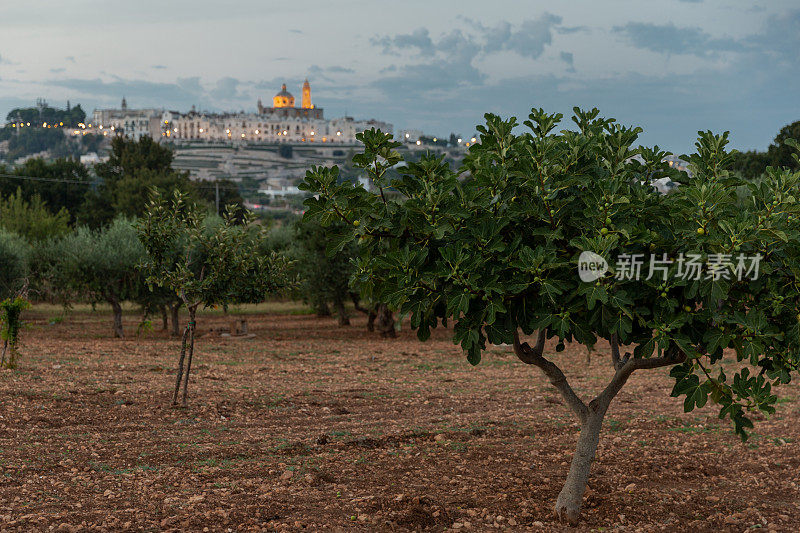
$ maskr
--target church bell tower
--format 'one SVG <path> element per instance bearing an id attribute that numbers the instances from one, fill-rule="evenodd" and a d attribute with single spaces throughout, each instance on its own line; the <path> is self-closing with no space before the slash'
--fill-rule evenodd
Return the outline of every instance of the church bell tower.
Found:
<path id="1" fill-rule="evenodd" d="M 304 109 L 313 109 L 314 107 L 311 101 L 311 90 L 310 85 L 308 80 L 306 79 L 302 87 L 302 94 L 301 107 Z"/>

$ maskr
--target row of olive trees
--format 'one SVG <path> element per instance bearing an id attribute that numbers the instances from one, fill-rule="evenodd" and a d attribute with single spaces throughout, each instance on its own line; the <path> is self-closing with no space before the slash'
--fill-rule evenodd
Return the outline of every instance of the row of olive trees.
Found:
<path id="1" fill-rule="evenodd" d="M 95 230 L 85 227 L 70 230 L 66 226 L 51 237 L 22 236 L 0 229 L 0 260 L 5 267 L 0 274 L 0 297 L 9 297 L 26 280 L 30 281 L 32 298 L 67 305 L 77 302 L 106 303 L 112 308 L 113 334 L 118 337 L 124 337 L 122 315 L 124 302 L 133 302 L 141 306 L 143 318 L 160 315 L 163 329 L 169 329 L 173 336 L 180 336 L 179 311 L 187 305 L 176 292 L 156 286 L 148 287 L 146 276 L 137 266 L 145 262 L 147 254 L 134 226 L 136 221 L 118 217 L 107 227 Z M 348 309 L 353 308 L 369 316 L 367 329 L 377 329 L 383 336 L 394 336 L 394 320 L 392 312 L 386 305 L 361 296 L 351 281 L 355 268 L 358 245 L 352 244 L 329 255 L 326 248 L 342 228 L 327 229 L 312 223 L 298 223 L 273 230 L 252 243 L 261 255 L 268 256 L 276 252 L 292 260 L 291 275 L 299 281 L 290 295 L 307 302 L 321 315 L 329 315 L 332 307 L 341 325 L 350 325 Z M 222 305 L 260 302 L 259 296 L 247 293 L 250 289 L 246 284 L 236 296 Z M 225 219 L 213 216 L 203 219 L 199 227 L 208 236 L 225 224 Z M 253 224 L 241 225 L 241 215 L 235 215 L 234 226 L 249 227 L 250 234 L 255 234 Z M 176 259 L 184 252 L 177 242 L 171 252 Z M 189 204 L 191 200 L 182 195 L 182 202 Z"/>
<path id="2" fill-rule="evenodd" d="M 8 297 L 24 284 L 29 282 L 31 298 L 60 304 L 67 306 L 76 302 L 107 303 L 113 311 L 113 334 L 118 337 L 124 337 L 122 321 L 122 304 L 127 301 L 137 302 L 146 310 L 177 308 L 178 299 L 165 291 L 151 291 L 147 288 L 144 277 L 136 266 L 145 260 L 145 251 L 130 220 L 118 217 L 106 228 L 97 230 L 81 227 L 58 236 L 30 242 L 19 235 L 0 229 L 0 262 L 7 266 L 0 274 L 0 297 Z"/>

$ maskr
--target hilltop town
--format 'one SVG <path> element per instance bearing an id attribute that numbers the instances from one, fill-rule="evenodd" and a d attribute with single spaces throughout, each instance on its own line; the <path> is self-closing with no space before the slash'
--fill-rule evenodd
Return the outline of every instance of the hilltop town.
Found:
<path id="1" fill-rule="evenodd" d="M 261 200 L 300 194 L 296 184 L 312 165 L 339 165 L 347 173 L 350 168 L 349 159 L 359 145 L 355 135 L 371 128 L 394 134 L 394 125 L 377 119 L 357 119 L 351 116 L 327 118 L 323 109 L 313 102 L 310 82 L 306 79 L 302 86 L 299 107 L 294 95 L 284 83 L 272 98 L 271 106 L 265 106 L 261 97 L 251 111 L 209 112 L 192 108 L 187 111 L 150 107 L 133 107 L 123 95 L 119 107 L 96 109 L 88 117 L 79 106 L 57 111 L 40 98 L 36 108 L 12 111 L 7 118 L 6 139 L 0 138 L 0 155 L 13 153 L 9 148 L 12 137 L 34 130 L 40 135 L 50 129 L 49 139 L 31 153 L 19 153 L 9 162 L 19 164 L 32 157 L 48 158 L 71 155 L 90 166 L 106 160 L 109 140 L 117 135 L 139 140 L 146 135 L 174 149 L 174 169 L 188 172 L 191 179 L 207 181 L 230 180 L 238 183 L 244 196 L 258 196 Z M 418 130 L 400 130 L 396 136 L 408 152 L 431 151 L 440 154 L 455 165 L 460 161 L 465 150 L 475 138 L 463 139 L 452 133 L 448 139 L 429 136 Z M 40 117 L 68 115 L 68 120 L 48 121 Z M 250 204 L 251 208 L 263 207 L 255 198 Z M 62 131 L 63 139 L 54 131 Z"/>

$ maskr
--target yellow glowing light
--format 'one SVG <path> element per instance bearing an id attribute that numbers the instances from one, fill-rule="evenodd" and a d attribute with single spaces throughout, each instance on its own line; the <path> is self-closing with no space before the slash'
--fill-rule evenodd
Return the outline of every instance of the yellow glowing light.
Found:
<path id="1" fill-rule="evenodd" d="M 245 134 L 243 132 L 241 135 L 242 138 L 245 138 Z"/>
<path id="2" fill-rule="evenodd" d="M 43 124 L 43 127 L 47 127 L 47 123 L 45 121 Z"/>
<path id="3" fill-rule="evenodd" d="M 284 137 L 286 135 L 288 135 L 288 131 L 284 130 L 283 133 Z"/>
<path id="4" fill-rule="evenodd" d="M 460 143 L 458 144 L 462 143 L 462 139 L 460 138 L 458 138 L 457 141 L 457 143 Z"/>
<path id="5" fill-rule="evenodd" d="M 476 138 L 474 137 L 472 137 L 471 140 L 472 143 L 475 143 L 476 142 Z"/>
<path id="6" fill-rule="evenodd" d="M 314 136 L 315 134 L 314 130 L 313 132 L 312 130 L 310 133 L 311 136 Z"/>
<path id="7" fill-rule="evenodd" d="M 406 140 L 407 139 L 411 136 L 407 133 L 405 135 Z"/>
<path id="8" fill-rule="evenodd" d="M 417 146 L 421 145 L 421 141 L 419 140 L 417 140 L 416 143 L 416 145 L 419 145 Z"/>
<path id="9" fill-rule="evenodd" d="M 341 136 L 341 131 L 337 131 L 336 134 L 337 136 Z"/>
<path id="10" fill-rule="evenodd" d="M 255 134 L 259 134 L 259 130 L 255 130 Z"/>

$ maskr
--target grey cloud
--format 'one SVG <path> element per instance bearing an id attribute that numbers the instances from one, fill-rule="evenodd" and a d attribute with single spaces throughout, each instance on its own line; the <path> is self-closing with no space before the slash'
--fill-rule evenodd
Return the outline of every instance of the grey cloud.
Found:
<path id="1" fill-rule="evenodd" d="M 167 68 L 166 66 L 162 65 L 152 65 L 151 68 L 153 69 L 162 70 Z"/>
<path id="2" fill-rule="evenodd" d="M 573 73 L 575 72 L 574 65 L 574 54 L 570 52 L 561 51 L 560 54 L 560 58 L 563 62 L 567 64 L 568 68 L 567 71 Z"/>
<path id="3" fill-rule="evenodd" d="M 72 94 L 77 93 L 72 99 L 76 101 L 81 100 L 94 100 L 106 103 L 114 103 L 125 94 L 130 99 L 135 98 L 141 102 L 148 102 L 155 106 L 174 106 L 191 104 L 200 95 L 189 85 L 179 83 L 160 83 L 143 80 L 131 79 L 116 79 L 112 81 L 104 81 L 100 79 L 78 79 L 74 78 L 46 80 L 46 85 L 68 89 Z"/>
<path id="4" fill-rule="evenodd" d="M 210 96 L 217 99 L 226 100 L 231 100 L 239 97 L 238 88 L 240 84 L 240 81 L 231 77 L 223 77 L 217 81 L 215 88 L 209 91 Z"/>
<path id="5" fill-rule="evenodd" d="M 65 71 L 65 68 L 51 68 L 50 71 L 52 73 L 61 73 Z"/>
<path id="6" fill-rule="evenodd" d="M 649 23 L 630 22 L 625 25 L 614 27 L 614 31 L 624 37 L 635 47 L 661 53 L 672 54 L 688 54 L 703 57 L 713 52 L 734 51 L 742 51 L 744 48 L 741 43 L 729 38 L 716 39 L 697 27 L 678 27 L 671 23 L 662 25 Z"/>
<path id="7" fill-rule="evenodd" d="M 309 67 L 309 73 L 314 74 L 321 74 L 326 72 L 331 73 L 352 73 L 355 71 L 353 69 L 337 65 L 335 65 L 324 67 L 315 64 Z"/>
<path id="8" fill-rule="evenodd" d="M 182 78 L 177 78 L 177 85 L 184 91 L 189 94 L 192 94 L 197 96 L 201 95 L 204 91 L 200 83 L 200 78 L 196 76 L 192 77 Z"/>
<path id="9" fill-rule="evenodd" d="M 67 56 L 66 55 L 65 60 L 72 63 L 76 63 L 74 56 Z"/>
<path id="10" fill-rule="evenodd" d="M 525 20 L 516 26 L 506 22 L 490 27 L 466 18 L 461 19 L 471 28 L 468 33 L 456 28 L 433 41 L 427 28 L 420 28 L 411 33 L 391 37 L 373 38 L 372 43 L 383 48 L 384 53 L 393 54 L 404 49 L 417 50 L 422 58 L 421 62 L 389 67 L 380 72 L 388 75 L 372 83 L 394 102 L 404 102 L 409 105 L 419 105 L 420 101 L 438 100 L 443 95 L 456 88 L 477 87 L 485 83 L 488 77 L 472 64 L 476 58 L 500 51 L 512 51 L 524 57 L 537 58 L 543 54 L 545 47 L 551 43 L 554 29 L 562 22 L 560 17 L 545 13 L 538 18 Z"/>
<path id="11" fill-rule="evenodd" d="M 491 53 L 505 50 L 514 52 L 524 57 L 535 59 L 542 55 L 544 48 L 552 42 L 553 33 L 557 31 L 561 33 L 571 33 L 582 31 L 583 27 L 566 28 L 561 26 L 562 17 L 548 13 L 544 13 L 537 18 L 524 20 L 515 28 L 511 23 L 504 21 L 492 27 L 467 19 L 465 21 L 474 27 L 484 44 L 481 48 L 482 53 Z"/>
<path id="12" fill-rule="evenodd" d="M 789 65 L 800 66 L 800 56 L 798 52 L 800 48 L 800 9 L 771 16 L 767 19 L 763 31 L 759 34 L 747 38 L 746 42 L 765 56 L 774 58 Z"/>
<path id="13" fill-rule="evenodd" d="M 433 51 L 434 46 L 427 28 L 419 28 L 408 34 L 399 34 L 393 37 L 383 36 L 385 37 L 373 37 L 371 40 L 372 44 L 382 46 L 384 53 L 397 53 L 397 50 L 404 49 L 417 49 L 420 54 L 429 54 Z"/>
<path id="14" fill-rule="evenodd" d="M 560 34 L 566 34 L 564 35 L 579 33 L 587 33 L 591 31 L 588 26 L 573 26 L 571 27 L 559 26 L 555 28 L 556 32 Z"/>
<path id="15" fill-rule="evenodd" d="M 537 58 L 542 55 L 545 46 L 551 44 L 553 31 L 555 26 L 561 23 L 561 17 L 546 13 L 537 19 L 523 21 L 518 31 L 512 33 L 504 45 L 504 49 L 513 51 L 524 57 Z"/>

